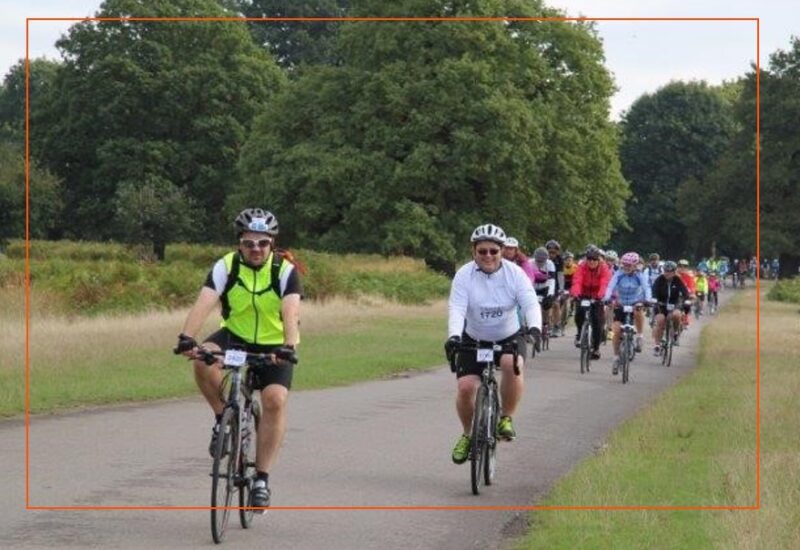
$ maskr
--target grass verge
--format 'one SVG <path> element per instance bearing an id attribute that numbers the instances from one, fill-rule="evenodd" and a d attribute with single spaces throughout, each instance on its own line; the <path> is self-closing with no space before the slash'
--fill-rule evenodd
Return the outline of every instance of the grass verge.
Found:
<path id="1" fill-rule="evenodd" d="M 703 332 L 697 369 L 660 397 L 650 407 L 612 433 L 605 450 L 581 463 L 554 488 L 542 505 L 602 505 L 751 506 L 756 504 L 756 412 L 755 289 L 740 293 Z M 761 510 L 751 511 L 544 511 L 532 513 L 529 534 L 511 544 L 515 548 L 800 548 L 800 458 L 796 428 L 800 421 L 796 399 L 800 391 L 800 372 L 797 368 L 800 342 L 796 336 L 800 323 L 797 306 L 766 301 L 766 287 L 761 298 L 761 460 Z"/>
<path id="2" fill-rule="evenodd" d="M 67 408 L 192 395 L 197 393 L 190 364 L 170 352 L 187 311 L 151 313 L 139 316 L 120 316 L 66 319 L 58 316 L 31 318 L 31 411 L 35 413 L 51 412 Z M 307 303 L 303 305 L 300 365 L 296 368 L 293 389 L 321 388 L 379 378 L 410 369 L 425 369 L 443 362 L 441 344 L 446 312 L 445 302 L 438 302 L 430 306 L 405 306 L 378 300 L 356 303 L 333 299 L 325 304 Z M 0 366 L 0 417 L 18 415 L 24 411 L 24 326 L 21 314 L 0 316 L 0 356 L 5 360 Z M 203 334 L 215 330 L 215 323 L 208 323 Z"/>

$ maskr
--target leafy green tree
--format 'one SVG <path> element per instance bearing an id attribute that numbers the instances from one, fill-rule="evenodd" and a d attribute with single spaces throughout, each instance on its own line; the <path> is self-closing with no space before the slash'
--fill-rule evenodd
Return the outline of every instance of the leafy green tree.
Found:
<path id="1" fill-rule="evenodd" d="M 277 21 L 263 22 L 253 21 L 248 24 L 255 41 L 267 48 L 274 56 L 279 65 L 291 71 L 303 64 L 336 64 L 340 61 L 335 48 L 337 33 L 342 23 L 334 21 Z M 305 0 L 290 2 L 282 0 L 236 0 L 237 8 L 245 17 L 347 17 L 349 0 Z"/>
<path id="2" fill-rule="evenodd" d="M 194 199 L 197 207 L 191 214 L 196 225 L 204 228 L 206 238 L 219 236 L 230 221 L 222 216 L 221 208 L 236 176 L 235 165 L 253 119 L 286 79 L 267 53 L 256 45 L 241 22 L 184 22 L 88 21 L 75 24 L 57 44 L 66 61 L 58 71 L 46 111 L 32 121 L 35 154 L 64 179 L 65 204 L 72 216 L 64 223 L 68 237 L 109 239 L 113 234 L 114 201 L 119 186 L 125 182 L 169 182 Z M 105 0 L 97 15 L 103 17 L 148 16 L 230 16 L 215 0 Z"/>
<path id="3" fill-rule="evenodd" d="M 630 183 L 633 196 L 627 208 L 630 229 L 617 232 L 615 239 L 621 248 L 639 250 L 645 253 L 656 251 L 673 258 L 692 252 L 687 244 L 686 221 L 678 207 L 679 186 L 683 183 L 702 186 L 706 176 L 727 146 L 734 130 L 732 109 L 720 93 L 703 82 L 676 82 L 664 86 L 654 93 L 641 96 L 624 115 L 621 124 L 622 138 L 620 153 L 623 174 Z M 683 191 L 691 197 L 695 188 Z"/>
<path id="4" fill-rule="evenodd" d="M 616 160 L 616 133 L 608 118 L 608 101 L 614 86 L 603 64 L 601 44 L 590 25 L 558 23 L 450 22 L 354 22 L 342 26 L 337 47 L 342 57 L 342 65 L 309 67 L 257 120 L 239 167 L 246 178 L 228 204 L 231 212 L 248 203 L 269 205 L 281 217 L 284 238 L 334 251 L 358 251 L 414 255 L 447 272 L 464 254 L 469 233 L 477 224 L 493 221 L 524 240 L 565 234 L 576 243 L 607 238 L 613 226 L 621 221 L 626 188 Z M 531 16 L 555 14 L 537 2 L 492 1 L 463 4 L 408 0 L 398 3 L 352 2 L 352 15 L 508 15 Z M 576 215 L 556 217 L 559 206 L 565 206 Z"/>
<path id="5" fill-rule="evenodd" d="M 166 243 L 178 240 L 189 240 L 198 233 L 192 214 L 196 208 L 195 203 L 187 195 L 184 189 L 177 187 L 167 180 L 152 176 L 144 182 L 136 181 L 121 182 L 118 187 L 114 203 L 115 207 L 114 229 L 117 237 L 121 240 L 134 243 L 151 244 L 155 258 L 165 260 Z"/>
<path id="6" fill-rule="evenodd" d="M 0 245 L 5 243 L 9 238 L 25 238 L 25 174 L 24 155 L 15 144 L 0 141 Z M 35 162 L 31 162 L 30 169 L 30 234 L 33 239 L 51 238 L 62 213 L 62 206 L 60 196 L 60 183 L 55 176 L 38 166 Z"/>
<path id="7" fill-rule="evenodd" d="M 26 83 L 25 60 L 21 59 L 9 69 L 0 88 L 0 140 L 15 143 L 20 149 L 24 149 L 25 129 L 25 105 Z M 35 112 L 40 108 L 42 100 L 50 94 L 59 63 L 45 58 L 30 59 L 30 92 L 31 110 Z"/>
<path id="8" fill-rule="evenodd" d="M 760 73 L 761 99 L 761 164 L 760 213 L 761 255 L 769 258 L 780 257 L 782 277 L 796 276 L 800 265 L 800 216 L 796 215 L 800 207 L 800 141 L 797 137 L 797 122 L 800 118 L 800 39 L 794 37 L 789 49 L 778 51 L 770 56 L 769 68 Z M 710 215 L 697 229 L 706 231 L 707 238 L 716 240 L 723 251 L 733 256 L 748 256 L 756 252 L 756 155 L 755 140 L 757 92 L 756 87 L 756 74 L 754 70 L 747 75 L 735 109 L 738 130 L 708 180 L 708 188 L 698 206 Z"/>

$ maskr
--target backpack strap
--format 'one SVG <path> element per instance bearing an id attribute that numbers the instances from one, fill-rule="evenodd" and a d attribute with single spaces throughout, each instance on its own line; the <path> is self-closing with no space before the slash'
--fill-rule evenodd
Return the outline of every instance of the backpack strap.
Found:
<path id="1" fill-rule="evenodd" d="M 278 251 L 273 252 L 273 257 L 271 265 L 271 276 L 270 285 L 272 289 L 279 298 L 281 298 L 280 289 L 280 272 L 284 258 L 284 255 Z"/>

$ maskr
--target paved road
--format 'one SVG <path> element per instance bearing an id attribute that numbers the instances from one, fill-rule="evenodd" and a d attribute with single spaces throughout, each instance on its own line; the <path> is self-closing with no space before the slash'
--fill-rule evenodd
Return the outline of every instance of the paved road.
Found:
<path id="1" fill-rule="evenodd" d="M 569 338 L 552 339 L 551 348 L 526 369 L 526 393 L 515 419 L 519 439 L 498 449 L 498 482 L 476 498 L 470 493 L 468 465 L 454 466 L 450 460 L 451 447 L 459 431 L 454 409 L 454 380 L 446 367 L 409 377 L 320 391 L 294 392 L 290 400 L 290 426 L 278 465 L 272 473 L 273 504 L 285 506 L 370 505 L 426 506 L 529 505 L 542 497 L 554 482 L 581 459 L 601 446 L 609 430 L 691 369 L 699 332 L 696 322 L 676 350 L 672 368 L 665 368 L 648 352 L 636 357 L 628 386 L 610 374 L 610 344 L 602 349 L 604 356 L 587 376 L 578 373 L 578 355 Z M 192 399 L 35 418 L 31 421 L 30 468 L 31 505 L 195 506 L 208 504 L 210 460 L 206 452 L 211 416 L 203 401 Z M 268 546 L 273 549 L 435 549 L 495 548 L 524 524 L 524 511 L 339 511 L 275 510 L 257 519 L 252 530 L 243 531 L 235 523 L 224 542 L 232 547 Z M 193 548 L 212 545 L 207 511 L 30 511 L 24 507 L 24 429 L 20 420 L 0 423 L 0 507 L 0 546 L 18 548 Z"/>

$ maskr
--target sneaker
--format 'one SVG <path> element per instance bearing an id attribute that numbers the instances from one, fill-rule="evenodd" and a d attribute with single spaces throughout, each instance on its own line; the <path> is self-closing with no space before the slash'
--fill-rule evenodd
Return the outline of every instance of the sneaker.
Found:
<path id="1" fill-rule="evenodd" d="M 455 464 L 461 464 L 465 462 L 469 456 L 471 438 L 467 435 L 461 435 L 454 448 L 452 454 L 452 459 Z"/>
<path id="2" fill-rule="evenodd" d="M 256 479 L 253 483 L 250 495 L 251 499 L 250 507 L 259 508 L 265 508 L 270 506 L 271 496 L 271 491 L 268 486 L 266 481 L 262 479 Z M 255 513 L 263 514 L 267 510 L 256 510 Z"/>
<path id="3" fill-rule="evenodd" d="M 576 348 L 580 348 L 580 335 L 576 335 L 574 340 L 574 344 Z"/>
<path id="4" fill-rule="evenodd" d="M 508 441 L 512 441 L 516 436 L 516 434 L 512 424 L 512 420 L 510 416 L 502 416 L 499 421 L 497 425 L 497 435 L 502 438 Z"/>
<path id="5" fill-rule="evenodd" d="M 642 352 L 642 346 L 643 338 L 641 335 L 637 335 L 635 339 L 635 350 L 638 354 Z"/>
<path id="6" fill-rule="evenodd" d="M 597 350 L 593 350 L 591 353 L 590 359 L 593 360 L 599 360 L 601 357 L 600 352 Z"/>
<path id="7" fill-rule="evenodd" d="M 612 375 L 616 376 L 619 372 L 619 367 L 620 361 L 618 357 L 614 359 L 614 360 L 612 368 Z"/>
<path id="8" fill-rule="evenodd" d="M 661 347 L 658 345 L 656 345 L 653 350 L 653 354 L 655 357 L 659 357 L 661 353 Z"/>
<path id="9" fill-rule="evenodd" d="M 209 445 L 209 453 L 212 458 L 216 457 L 215 456 L 215 452 L 217 444 L 219 437 L 220 427 L 216 422 L 212 428 L 212 434 L 211 439 Z M 222 452 L 223 458 L 227 453 L 227 449 L 224 445 Z M 229 429 L 226 425 L 226 434 Z"/>

